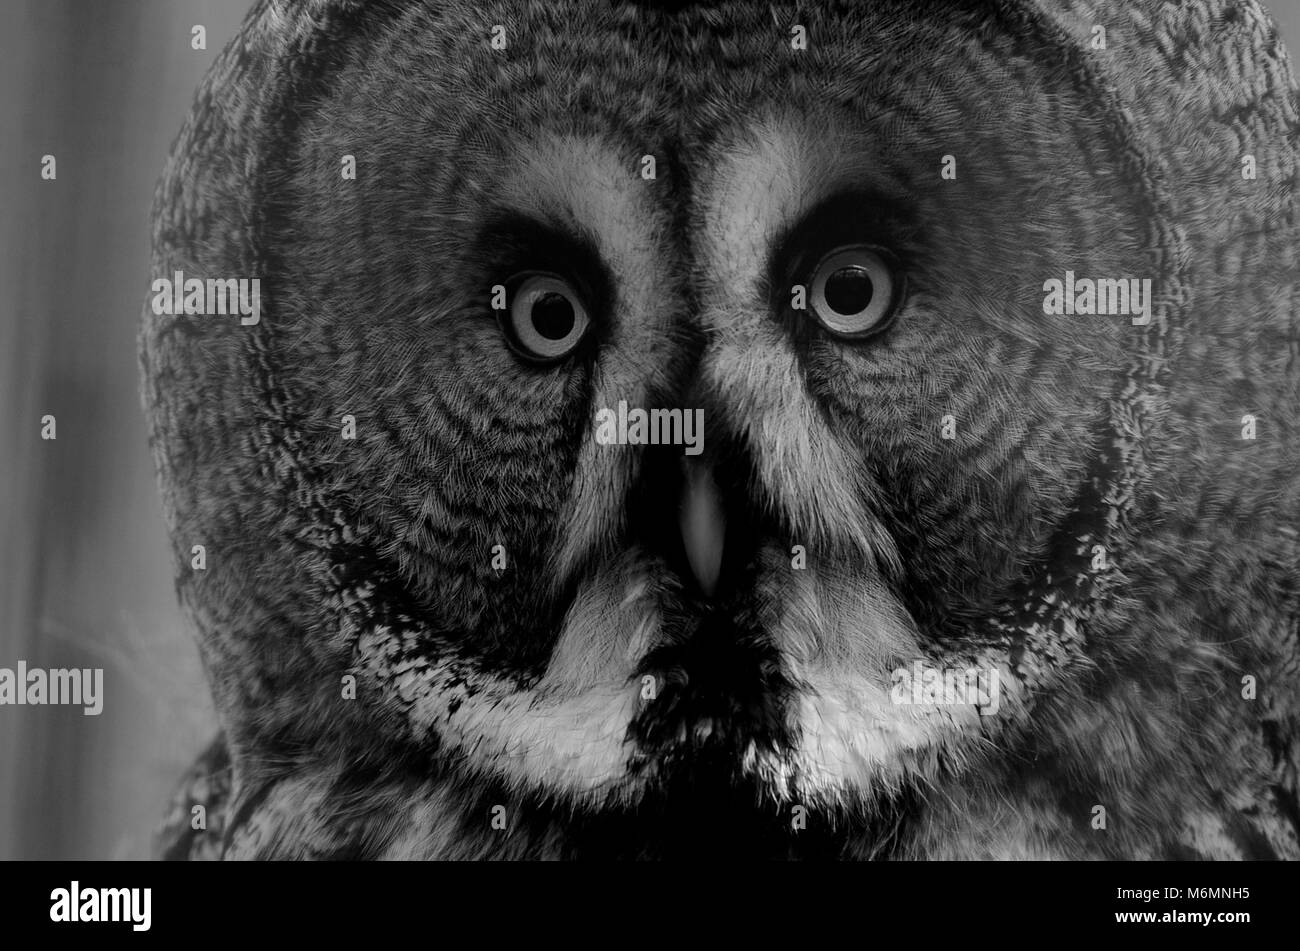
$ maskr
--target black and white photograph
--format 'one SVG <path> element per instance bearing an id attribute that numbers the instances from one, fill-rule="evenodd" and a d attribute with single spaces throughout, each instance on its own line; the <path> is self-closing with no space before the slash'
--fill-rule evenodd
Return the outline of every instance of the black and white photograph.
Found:
<path id="1" fill-rule="evenodd" d="M 0 50 L 0 427 L 0 861 L 55 863 L 24 919 L 142 933 L 170 902 L 115 881 L 197 881 L 175 861 L 343 862 L 380 861 L 397 881 L 452 863 L 832 864 L 819 873 L 889 886 L 881 860 L 934 867 L 937 882 L 1000 876 L 1091 875 L 1088 891 L 1060 898 L 1115 933 L 1249 935 L 1252 894 L 1238 868 L 1300 857 L 1300 215 L 1300 0 L 5 0 Z M 236 869 L 206 878 L 227 897 L 263 879 Z"/>

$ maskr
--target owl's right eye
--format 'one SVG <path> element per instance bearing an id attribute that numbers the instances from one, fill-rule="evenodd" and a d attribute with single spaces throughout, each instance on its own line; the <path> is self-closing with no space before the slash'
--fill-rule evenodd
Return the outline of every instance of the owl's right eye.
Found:
<path id="1" fill-rule="evenodd" d="M 502 329 L 508 342 L 518 355 L 534 363 L 553 363 L 564 359 L 574 352 L 585 338 L 591 322 L 582 296 L 570 282 L 556 274 L 547 271 L 517 275 L 508 285 L 508 307 L 501 312 Z"/>

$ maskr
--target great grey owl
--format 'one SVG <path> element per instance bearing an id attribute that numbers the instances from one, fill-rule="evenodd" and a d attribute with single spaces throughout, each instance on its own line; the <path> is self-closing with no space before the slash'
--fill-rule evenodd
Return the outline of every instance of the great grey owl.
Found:
<path id="1" fill-rule="evenodd" d="M 153 277 L 164 290 L 143 317 L 144 395 L 184 605 L 194 621 L 223 731 L 182 786 L 160 846 L 165 856 L 442 858 L 731 856 L 879 858 L 1296 857 L 1300 350 L 1296 198 L 1300 128 L 1294 79 L 1274 25 L 1255 2 L 1042 0 L 756 2 L 263 0 L 204 81 L 155 196 Z M 252 310 L 215 307 L 213 293 L 234 286 L 261 288 Z"/>

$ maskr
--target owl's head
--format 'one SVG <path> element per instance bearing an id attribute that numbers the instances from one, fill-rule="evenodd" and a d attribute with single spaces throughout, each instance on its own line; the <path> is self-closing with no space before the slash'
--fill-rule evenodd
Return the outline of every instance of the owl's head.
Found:
<path id="1" fill-rule="evenodd" d="M 1235 684 L 1280 662 L 1274 640 L 1294 615 L 1295 432 L 1282 407 L 1295 404 L 1295 212 L 1295 91 L 1271 27 L 1254 5 L 994 2 L 652 5 L 583 0 L 544 5 L 366 2 L 260 3 L 205 85 L 158 191 L 154 276 L 260 280 L 260 319 L 146 313 L 142 363 L 184 600 L 193 615 L 237 773 L 232 853 L 409 855 L 658 854 L 715 847 L 778 854 L 1019 856 L 1166 852 L 1248 780 L 1196 781 L 1243 729 L 1292 716 L 1289 699 L 1242 709 Z M 1125 816 L 1108 838 L 1095 831 L 1096 804 Z"/>

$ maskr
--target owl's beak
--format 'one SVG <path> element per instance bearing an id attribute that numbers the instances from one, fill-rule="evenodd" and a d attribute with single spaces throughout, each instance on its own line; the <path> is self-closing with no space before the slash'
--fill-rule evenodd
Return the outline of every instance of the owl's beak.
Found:
<path id="1" fill-rule="evenodd" d="M 679 512 L 679 525 L 683 544 L 689 565 L 703 593 L 708 597 L 712 597 L 716 589 L 720 573 L 726 530 L 726 517 L 722 496 L 714 477 L 711 465 L 691 456 L 682 456 L 683 481 Z"/>

